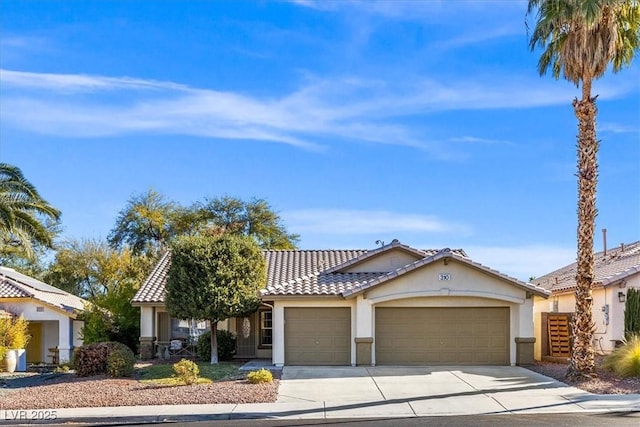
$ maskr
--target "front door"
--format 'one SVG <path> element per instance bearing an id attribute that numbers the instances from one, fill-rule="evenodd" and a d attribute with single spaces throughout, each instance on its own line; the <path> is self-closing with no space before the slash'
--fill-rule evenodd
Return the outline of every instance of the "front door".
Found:
<path id="1" fill-rule="evenodd" d="M 43 362 L 42 333 L 42 324 L 38 323 L 30 322 L 28 326 L 29 333 L 31 337 L 26 348 L 26 357 L 27 363 L 38 363 Z"/>

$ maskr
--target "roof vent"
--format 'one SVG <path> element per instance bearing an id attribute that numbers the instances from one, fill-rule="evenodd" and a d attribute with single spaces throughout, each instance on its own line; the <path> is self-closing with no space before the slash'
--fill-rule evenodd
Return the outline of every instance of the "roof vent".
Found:
<path id="1" fill-rule="evenodd" d="M 398 239 L 393 239 L 391 243 L 394 244 L 398 244 L 400 243 Z"/>

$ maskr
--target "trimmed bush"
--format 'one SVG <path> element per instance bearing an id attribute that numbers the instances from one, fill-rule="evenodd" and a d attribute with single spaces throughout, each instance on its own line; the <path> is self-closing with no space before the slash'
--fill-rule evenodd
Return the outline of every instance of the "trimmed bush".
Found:
<path id="1" fill-rule="evenodd" d="M 252 384 L 265 383 L 269 383 L 273 381 L 273 376 L 271 372 L 264 368 L 260 368 L 262 369 L 256 371 L 252 371 L 247 374 L 247 380 Z"/>
<path id="2" fill-rule="evenodd" d="M 633 335 L 620 347 L 614 350 L 604 361 L 602 365 L 605 368 L 610 370 L 623 377 L 629 377 L 640 376 L 640 335 Z"/>
<path id="3" fill-rule="evenodd" d="M 232 332 L 225 330 L 217 330 L 218 358 L 222 361 L 227 361 L 232 360 L 236 352 L 236 337 Z M 198 337 L 197 348 L 197 354 L 199 359 L 207 362 L 211 360 L 211 346 L 210 342 L 211 332 L 207 331 Z"/>
<path id="4" fill-rule="evenodd" d="M 129 347 L 121 343 L 119 346 L 114 346 L 109 353 L 107 360 L 107 374 L 113 377 L 128 377 L 132 376 L 136 359 L 134 354 Z"/>
<path id="5" fill-rule="evenodd" d="M 196 363 L 187 359 L 183 359 L 173 365 L 173 369 L 176 377 L 183 381 L 186 385 L 190 385 L 194 384 L 198 381 L 199 375 L 199 369 Z"/>
<path id="6" fill-rule="evenodd" d="M 103 342 L 85 345 L 79 348 L 75 354 L 74 363 L 77 376 L 84 377 L 107 374 L 114 376 L 123 376 L 125 372 L 130 372 L 129 375 L 131 375 L 135 361 L 135 357 L 132 352 L 126 345 L 116 342 Z M 130 369 L 127 367 L 130 361 L 132 365 Z"/>

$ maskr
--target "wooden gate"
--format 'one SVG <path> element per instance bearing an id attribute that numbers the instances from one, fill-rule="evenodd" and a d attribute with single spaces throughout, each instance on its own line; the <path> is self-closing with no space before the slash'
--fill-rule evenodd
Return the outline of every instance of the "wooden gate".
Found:
<path id="1" fill-rule="evenodd" d="M 550 356 L 555 357 L 570 357 L 570 351 L 571 347 L 570 340 L 570 317 L 565 314 L 555 314 L 549 313 L 547 317 L 547 324 Z"/>

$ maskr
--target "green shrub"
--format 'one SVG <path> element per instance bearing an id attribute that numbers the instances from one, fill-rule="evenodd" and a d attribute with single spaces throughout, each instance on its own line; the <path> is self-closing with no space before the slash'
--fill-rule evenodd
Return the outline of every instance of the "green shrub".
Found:
<path id="1" fill-rule="evenodd" d="M 227 361 L 232 360 L 236 350 L 236 337 L 232 332 L 225 330 L 217 330 L 218 358 L 222 361 Z M 211 346 L 210 342 L 211 336 L 211 332 L 207 331 L 198 338 L 197 347 L 197 354 L 199 359 L 205 361 L 211 361 Z"/>
<path id="2" fill-rule="evenodd" d="M 173 369 L 176 377 L 177 377 L 181 380 L 187 385 L 195 384 L 198 380 L 199 376 L 199 369 L 196 363 L 190 360 L 183 359 L 173 365 Z"/>
<path id="3" fill-rule="evenodd" d="M 629 377 L 640 376 L 640 335 L 632 335 L 629 339 L 625 340 L 624 344 L 620 347 L 614 350 L 604 361 L 602 366 L 614 372 L 618 375 L 624 377 Z"/>
<path id="4" fill-rule="evenodd" d="M 630 338 L 634 335 L 640 335 L 640 289 L 629 288 L 626 295 L 625 309 L 624 313 L 625 335 L 626 338 Z"/>
<path id="5" fill-rule="evenodd" d="M 256 371 L 252 371 L 247 374 L 247 380 L 252 384 L 264 383 L 268 383 L 273 381 L 273 376 L 271 372 L 264 368 L 260 368 L 262 369 Z"/>
<path id="6" fill-rule="evenodd" d="M 110 352 L 107 359 L 107 373 L 113 377 L 130 377 L 133 373 L 136 360 L 135 356 L 129 347 L 121 343 L 120 346 L 113 347 Z"/>
<path id="7" fill-rule="evenodd" d="M 120 372 L 126 372 L 127 368 L 127 362 L 122 363 L 121 359 L 131 360 L 136 361 L 132 351 L 126 345 L 116 342 L 103 342 L 85 345 L 79 348 L 75 354 L 74 363 L 77 376 L 83 377 L 107 374 L 114 376 L 121 376 Z M 112 367 L 110 367 L 110 356 L 113 352 L 117 354 L 111 359 Z"/>

